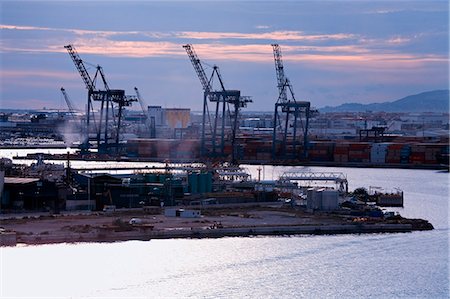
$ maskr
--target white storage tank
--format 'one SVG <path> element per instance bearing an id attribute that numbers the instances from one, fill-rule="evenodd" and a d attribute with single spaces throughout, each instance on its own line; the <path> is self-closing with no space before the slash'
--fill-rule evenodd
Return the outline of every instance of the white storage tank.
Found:
<path id="1" fill-rule="evenodd" d="M 318 210 L 329 211 L 337 209 L 339 206 L 339 195 L 338 191 L 334 189 L 318 188 L 309 188 L 307 191 L 307 209 L 314 210 Z"/>
<path id="2" fill-rule="evenodd" d="M 338 191 L 333 189 L 326 189 L 321 192 L 322 196 L 321 199 L 321 210 L 328 211 L 338 209 L 339 206 L 338 201 Z"/>
<path id="3" fill-rule="evenodd" d="M 320 188 L 315 190 L 313 198 L 314 198 L 314 207 L 312 207 L 316 210 L 322 210 L 322 196 L 325 189 L 324 188 Z"/>
<path id="4" fill-rule="evenodd" d="M 322 188 L 311 188 L 307 190 L 307 209 L 317 210 L 321 210 L 322 208 L 322 192 L 326 189 Z"/>

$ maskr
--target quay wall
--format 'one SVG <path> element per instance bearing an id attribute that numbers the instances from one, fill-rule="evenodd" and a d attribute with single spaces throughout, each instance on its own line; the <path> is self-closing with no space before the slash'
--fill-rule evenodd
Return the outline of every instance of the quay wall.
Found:
<path id="1" fill-rule="evenodd" d="M 284 226 L 270 226 L 240 227 L 209 229 L 192 229 L 188 228 L 178 229 L 154 230 L 148 227 L 143 227 L 135 226 L 133 230 L 127 231 L 114 231 L 101 229 L 92 231 L 87 233 L 36 235 L 21 235 L 17 236 L 17 243 L 32 244 L 67 243 L 92 242 L 112 242 L 117 241 L 140 240 L 145 241 L 153 239 L 197 238 L 245 237 L 249 236 L 268 235 L 274 236 L 295 235 L 307 234 L 311 235 L 342 234 L 384 233 L 400 233 L 411 232 L 414 230 L 412 224 L 390 224 L 380 223 L 378 224 L 353 224 L 331 225 Z M 7 239 L 1 239 L 0 246 L 7 246 L 9 244 L 2 242 Z M 9 246 L 16 245 L 11 243 Z"/>

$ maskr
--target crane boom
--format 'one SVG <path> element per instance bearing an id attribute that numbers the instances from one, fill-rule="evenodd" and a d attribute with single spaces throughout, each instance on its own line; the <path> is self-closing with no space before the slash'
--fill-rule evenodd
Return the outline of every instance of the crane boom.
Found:
<path id="1" fill-rule="evenodd" d="M 186 51 L 195 70 L 205 92 L 210 92 L 212 89 L 211 85 L 208 79 L 201 63 L 191 44 L 185 44 L 187 45 L 183 45 L 183 47 Z"/>
<path id="2" fill-rule="evenodd" d="M 143 100 L 139 91 L 137 87 L 134 87 L 135 92 L 137 96 L 138 101 L 145 116 L 147 115 L 147 110 L 145 106 L 144 100 Z"/>
<path id="3" fill-rule="evenodd" d="M 76 110 L 73 105 L 68 95 L 63 87 L 61 87 L 61 91 L 62 93 L 69 110 L 69 112 L 73 117 L 75 114 L 75 110 Z"/>
<path id="4" fill-rule="evenodd" d="M 73 45 L 69 44 L 69 45 L 63 47 L 68 50 L 68 52 L 72 59 L 86 86 L 86 90 L 87 89 L 91 92 L 95 90 L 95 86 L 93 81 L 89 75 L 84 64 L 82 60 L 79 56 Z"/>
<path id="5" fill-rule="evenodd" d="M 274 57 L 277 80 L 279 92 L 280 93 L 279 98 L 282 103 L 287 102 L 287 97 L 286 86 L 288 82 L 286 78 L 284 73 L 284 69 L 282 59 L 281 49 L 279 45 L 277 44 L 272 44 Z"/>

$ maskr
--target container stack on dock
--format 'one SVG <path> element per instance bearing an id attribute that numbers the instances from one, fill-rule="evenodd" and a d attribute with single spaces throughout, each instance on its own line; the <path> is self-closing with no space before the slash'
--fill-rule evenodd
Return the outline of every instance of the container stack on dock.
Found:
<path id="1" fill-rule="evenodd" d="M 199 140 L 191 139 L 131 139 L 127 141 L 128 155 L 132 157 L 149 158 L 197 158 L 199 155 Z"/>
<path id="2" fill-rule="evenodd" d="M 386 163 L 391 164 L 397 164 L 401 163 L 402 152 L 403 144 L 389 144 L 388 146 L 386 158 Z"/>
<path id="3" fill-rule="evenodd" d="M 346 163 L 348 162 L 349 148 L 349 144 L 347 143 L 336 143 L 335 147 L 334 148 L 334 162 L 342 163 Z"/>
<path id="4" fill-rule="evenodd" d="M 349 162 L 369 163 L 370 161 L 371 146 L 370 143 L 351 143 L 349 146 Z"/>
<path id="5" fill-rule="evenodd" d="M 335 146 L 334 142 L 328 142 L 314 141 L 309 143 L 309 159 L 312 161 L 325 162 L 329 161 L 333 161 L 334 157 L 333 158 L 334 152 L 334 146 Z"/>
<path id="6" fill-rule="evenodd" d="M 272 150 L 271 145 L 267 141 L 263 139 L 258 137 L 258 138 L 247 136 L 247 137 L 239 139 L 239 146 L 237 148 L 241 150 L 237 152 L 242 154 L 243 159 L 251 160 L 268 161 L 272 158 Z M 240 156 L 238 153 L 238 157 Z"/>
<path id="7" fill-rule="evenodd" d="M 411 152 L 409 161 L 410 161 L 411 164 L 424 164 L 425 162 L 425 154 L 426 148 L 422 146 L 418 145 L 413 145 L 411 148 Z"/>
<path id="8" fill-rule="evenodd" d="M 406 164 L 410 163 L 411 147 L 411 145 L 409 144 L 404 144 L 402 148 L 401 147 L 400 156 L 400 163 L 402 164 Z"/>
<path id="9" fill-rule="evenodd" d="M 397 142 L 372 143 L 366 142 L 350 142 L 346 140 L 330 141 L 309 141 L 308 146 L 308 157 L 307 162 L 332 163 L 344 166 L 350 162 L 353 166 L 357 163 L 368 165 L 418 166 L 423 165 L 429 166 L 442 164 L 442 155 L 448 155 L 449 145 L 443 142 L 419 142 L 415 139 L 407 139 Z M 162 159 L 175 158 L 184 158 L 191 159 L 200 157 L 200 140 L 188 139 L 132 139 L 127 142 L 128 153 L 130 157 Z M 270 163 L 273 152 L 272 143 L 266 138 L 259 136 L 240 136 L 235 146 L 235 158 L 241 161 L 256 161 Z M 300 161 L 305 161 L 303 155 L 303 146 L 300 142 L 295 148 L 290 144 L 283 153 L 281 143 L 276 143 L 275 152 L 277 157 L 283 156 Z M 224 156 L 232 156 L 232 146 L 227 144 L 224 148 Z"/>
<path id="10" fill-rule="evenodd" d="M 445 151 L 444 150 L 444 149 L 438 145 L 434 144 L 417 144 L 412 146 L 411 145 L 411 150 L 410 163 L 415 164 L 437 164 L 438 162 L 438 156 Z"/>
<path id="11" fill-rule="evenodd" d="M 376 143 L 372 144 L 370 156 L 370 162 L 374 164 L 384 164 L 386 161 L 386 157 L 388 145 L 387 143 Z"/>

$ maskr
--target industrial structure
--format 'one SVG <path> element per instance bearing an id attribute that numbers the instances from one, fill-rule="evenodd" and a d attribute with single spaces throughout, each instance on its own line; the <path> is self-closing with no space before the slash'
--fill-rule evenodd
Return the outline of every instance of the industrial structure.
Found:
<path id="1" fill-rule="evenodd" d="M 96 135 L 95 140 L 99 152 L 119 154 L 119 144 L 121 121 L 124 107 L 130 106 L 132 102 L 136 102 L 137 98 L 133 96 L 126 96 L 124 90 L 120 89 L 110 89 L 101 66 L 97 65 L 95 75 L 91 78 L 82 60 L 75 49 L 73 45 L 63 46 L 68 52 L 82 78 L 88 92 L 85 132 L 85 139 L 81 148 L 86 151 L 90 149 L 90 135 L 92 127 Z M 93 107 L 95 101 L 100 102 L 100 116 L 96 121 Z M 96 85 L 98 76 L 103 84 L 102 90 Z M 111 133 L 110 126 L 111 120 L 113 129 Z"/>
<path id="2" fill-rule="evenodd" d="M 231 148 L 232 162 L 236 161 L 236 135 L 238 127 L 238 116 L 240 108 L 246 107 L 247 103 L 252 102 L 249 96 L 241 96 L 240 90 L 229 90 L 225 88 L 219 70 L 218 66 L 213 66 L 213 70 L 209 80 L 200 61 L 191 43 L 183 46 L 187 53 L 201 83 L 204 91 L 202 120 L 201 133 L 201 156 L 214 157 L 225 157 L 225 145 L 229 139 L 231 142 Z M 230 117 L 231 131 L 231 136 L 225 140 L 226 117 Z M 215 103 L 215 110 L 212 121 L 207 101 Z M 215 77 L 218 81 L 220 85 L 218 90 L 213 89 L 212 83 Z M 230 104 L 234 109 L 230 113 Z"/>
<path id="3" fill-rule="evenodd" d="M 63 87 L 61 87 L 61 91 L 64 99 L 67 105 L 69 111 L 70 117 L 74 119 L 76 114 L 76 111 L 79 109 L 76 109 L 69 97 L 67 93 Z"/>
<path id="4" fill-rule="evenodd" d="M 289 80 L 285 75 L 280 46 L 277 44 L 272 44 L 277 78 L 277 85 L 279 92 L 278 98 L 275 104 L 273 132 L 272 155 L 274 159 L 279 158 L 299 158 L 297 155 L 297 147 L 301 144 L 297 139 L 297 132 L 300 128 L 303 136 L 303 158 L 307 159 L 308 153 L 308 130 L 310 114 L 310 102 L 306 101 L 297 101 L 295 98 L 293 88 Z M 281 114 L 279 114 L 279 107 Z"/>
<path id="5" fill-rule="evenodd" d="M 183 45 L 203 88 L 203 113 L 192 112 L 189 108 L 166 108 L 156 105 L 148 106 L 135 86 L 135 96 L 126 96 L 123 89 L 110 89 L 102 68 L 82 61 L 72 44 L 65 47 L 82 78 L 88 92 L 87 111 L 81 115 L 70 100 L 65 89 L 60 88 L 69 112 L 49 109 L 38 110 L 25 114 L 0 113 L 0 134 L 2 146 L 29 147 L 33 144 L 62 147 L 78 146 L 79 134 L 84 136 L 81 153 L 86 153 L 90 146 L 97 147 L 100 155 L 92 151 L 88 156 L 77 153 L 79 159 L 115 159 L 151 161 L 171 160 L 192 162 L 201 160 L 216 165 L 221 162 L 259 163 L 318 165 L 366 165 L 408 167 L 438 167 L 448 165 L 448 113 L 438 114 L 416 114 L 373 112 L 348 113 L 344 112 L 316 115 L 309 102 L 296 100 L 291 82 L 285 75 L 280 46 L 272 44 L 276 74 L 278 95 L 273 112 L 266 113 L 244 112 L 239 110 L 252 100 L 242 96 L 240 91 L 227 89 L 217 66 L 210 66 L 213 72 L 208 74 L 207 64 L 199 59 L 191 44 Z M 122 116 L 124 107 L 131 105 L 132 101 L 139 101 L 141 110 L 128 111 Z M 126 143 L 120 143 L 120 148 L 124 152 L 119 152 L 120 137 L 126 139 Z M 65 118 L 63 114 L 72 115 L 77 117 Z"/>
<path id="6" fill-rule="evenodd" d="M 146 134 L 144 134 L 145 137 L 154 138 L 155 138 L 156 134 L 155 129 L 155 118 L 153 117 L 149 117 L 148 107 L 145 101 L 142 97 L 137 87 L 134 87 L 135 92 L 142 111 L 143 112 L 145 125 L 146 130 Z"/>
<path id="7" fill-rule="evenodd" d="M 319 182 L 322 184 L 331 182 L 335 184 L 334 189 L 339 191 L 341 194 L 345 194 L 349 192 L 348 186 L 348 182 L 347 178 L 343 173 L 337 172 L 316 172 L 294 171 L 289 171 L 283 173 L 280 177 L 280 181 L 287 183 L 288 182 L 306 182 L 306 185 L 296 184 L 296 186 L 303 187 L 307 187 L 307 188 L 316 186 L 315 183 Z"/>

